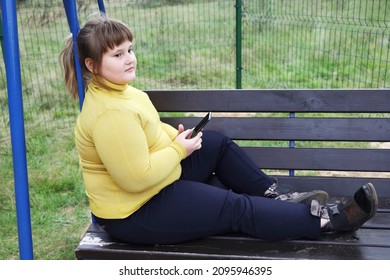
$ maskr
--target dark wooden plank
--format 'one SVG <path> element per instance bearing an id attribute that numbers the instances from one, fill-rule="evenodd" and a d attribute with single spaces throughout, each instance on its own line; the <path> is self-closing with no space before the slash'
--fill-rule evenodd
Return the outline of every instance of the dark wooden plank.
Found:
<path id="1" fill-rule="evenodd" d="M 348 246 L 333 244 L 313 244 L 286 242 L 272 243 L 268 243 L 261 241 L 251 242 L 240 240 L 204 240 L 200 241 L 195 241 L 188 245 L 183 243 L 182 247 L 176 246 L 155 246 L 148 250 L 131 245 L 121 246 L 117 244 L 108 245 L 107 248 L 103 248 L 94 246 L 89 248 L 79 248 L 76 252 L 77 259 L 122 260 L 137 260 L 141 259 L 145 260 L 184 259 L 208 260 L 217 259 L 255 259 L 296 260 L 300 259 L 337 260 L 386 260 L 390 259 L 390 248 L 386 247 L 370 246 Z"/>
<path id="2" fill-rule="evenodd" d="M 390 215 L 389 211 L 386 210 L 388 209 L 379 209 L 376 215 L 370 220 L 366 222 L 364 226 L 365 228 L 380 229 L 390 230 Z M 387 242 L 387 240 L 385 240 L 386 244 L 390 245 L 390 242 Z"/>
<path id="3" fill-rule="evenodd" d="M 308 112 L 312 111 L 317 112 L 367 112 L 371 113 L 376 112 L 389 112 L 390 96 L 390 90 L 382 89 L 355 90 L 282 90 L 177 90 L 147 91 L 153 103 L 159 111 L 196 112 L 212 111 L 217 112 Z"/>
<path id="4" fill-rule="evenodd" d="M 336 149 L 328 148 L 279 148 L 257 147 L 243 147 L 243 150 L 253 159 L 257 166 L 263 169 L 284 169 L 307 170 L 322 170 L 345 171 L 365 171 L 390 172 L 390 149 L 346 149 L 340 148 Z"/>
<path id="5" fill-rule="evenodd" d="M 343 197 L 350 197 L 358 188 L 370 181 L 375 186 L 377 193 L 380 198 L 380 207 L 390 209 L 390 190 L 389 186 L 390 182 L 390 178 L 355 177 L 337 176 L 337 174 L 333 174 L 328 177 L 320 176 L 274 176 L 278 181 L 279 184 L 282 188 L 301 192 L 315 190 L 313 189 L 326 190 L 330 196 L 338 198 Z M 226 188 L 214 175 L 208 182 L 210 184 L 217 187 Z"/>
<path id="6" fill-rule="evenodd" d="M 338 178 L 336 173 L 332 176 L 327 177 L 319 176 L 306 176 L 302 177 L 298 176 L 277 176 L 279 184 L 285 188 L 298 191 L 309 191 L 315 189 L 322 189 L 327 191 L 330 196 L 343 197 L 350 197 L 359 187 L 368 182 L 371 182 L 375 186 L 378 196 L 382 198 L 382 207 L 386 208 L 390 208 L 390 190 L 389 186 L 390 182 L 390 178 L 354 177 L 345 177 L 341 175 Z"/>
<path id="7" fill-rule="evenodd" d="M 320 140 L 333 141 L 390 141 L 390 119 L 386 118 L 373 118 L 369 119 L 355 118 L 268 118 L 260 117 L 256 118 L 248 117 L 214 117 L 205 129 L 209 129 L 219 131 L 233 139 L 242 140 L 251 140 L 255 139 L 270 140 L 311 140 L 316 141 Z M 183 124 L 187 128 L 192 128 L 202 119 L 199 117 L 163 117 L 162 121 L 170 124 L 174 127 L 178 127 L 179 124 Z"/>
<path id="8" fill-rule="evenodd" d="M 89 230 L 76 250 L 77 259 L 90 259 L 94 258 L 105 259 L 219 259 L 335 259 L 390 259 L 390 245 L 387 241 L 390 237 L 390 231 L 365 228 L 360 229 L 354 233 L 323 235 L 320 240 L 298 240 L 278 242 L 271 242 L 240 235 L 215 236 L 203 239 L 171 245 L 144 245 L 128 244 L 117 242 L 95 225 L 90 226 L 94 228 Z"/>

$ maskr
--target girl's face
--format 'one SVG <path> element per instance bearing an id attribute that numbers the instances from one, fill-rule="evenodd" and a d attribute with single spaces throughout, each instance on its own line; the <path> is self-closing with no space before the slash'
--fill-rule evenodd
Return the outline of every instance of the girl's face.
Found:
<path id="1" fill-rule="evenodd" d="M 126 41 L 120 45 L 119 45 L 114 48 L 109 50 L 103 55 L 101 68 L 100 75 L 104 78 L 113 83 L 120 84 L 127 84 L 135 80 L 136 76 L 136 68 L 137 62 L 136 57 L 132 50 L 132 42 Z"/>

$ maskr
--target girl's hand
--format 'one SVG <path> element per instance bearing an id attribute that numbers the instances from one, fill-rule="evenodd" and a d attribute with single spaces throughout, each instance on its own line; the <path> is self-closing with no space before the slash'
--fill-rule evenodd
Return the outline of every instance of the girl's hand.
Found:
<path id="1" fill-rule="evenodd" d="M 194 137 L 193 138 L 189 138 L 192 132 L 192 129 L 190 129 L 184 130 L 184 127 L 181 123 L 178 128 L 178 134 L 175 140 L 182 144 L 185 148 L 187 153 L 187 156 L 191 155 L 193 152 L 201 148 L 202 138 L 201 138 L 203 134 L 200 132 Z"/>

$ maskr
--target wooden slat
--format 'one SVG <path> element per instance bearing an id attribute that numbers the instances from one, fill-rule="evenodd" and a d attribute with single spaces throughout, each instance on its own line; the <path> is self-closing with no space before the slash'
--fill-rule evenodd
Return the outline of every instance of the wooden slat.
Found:
<path id="1" fill-rule="evenodd" d="M 377 230 L 370 228 L 362 228 L 353 233 L 325 235 L 321 236 L 320 240 L 299 240 L 279 242 L 270 242 L 240 235 L 216 236 L 184 243 L 172 245 L 139 245 L 116 242 L 97 225 L 92 224 L 76 250 L 77 259 L 91 259 L 95 258 L 104 259 L 308 259 L 390 259 L 390 245 L 388 241 L 390 237 L 390 230 Z M 389 223 L 390 214 L 383 218 Z"/>
<path id="2" fill-rule="evenodd" d="M 324 176 L 282 176 L 280 175 L 274 176 L 277 180 L 281 188 L 286 189 L 303 192 L 306 191 L 310 191 L 315 189 L 322 190 L 326 190 L 331 197 L 349 197 L 360 187 L 369 182 L 375 185 L 377 193 L 380 198 L 380 207 L 383 208 L 390 209 L 390 197 L 389 178 L 358 177 L 348 177 L 335 174 L 328 177 Z M 214 176 L 208 180 L 211 185 L 217 186 L 223 188 L 227 188 Z"/>
<path id="3" fill-rule="evenodd" d="M 350 197 L 361 185 L 371 182 L 375 186 L 378 196 L 384 198 L 383 203 L 387 203 L 381 207 L 390 208 L 390 197 L 389 178 L 356 177 L 344 177 L 340 175 L 338 178 L 336 173 L 334 176 L 325 177 L 323 176 L 307 176 L 303 177 L 297 176 L 276 176 L 280 185 L 288 189 L 300 191 L 309 191 L 315 189 L 322 189 L 327 191 L 331 196 Z"/>
<path id="4" fill-rule="evenodd" d="M 203 112 L 207 111 L 220 112 L 308 112 L 312 111 L 317 112 L 389 112 L 390 96 L 390 90 L 382 89 L 375 89 L 371 90 L 180 90 L 172 91 L 168 90 L 156 91 L 147 91 L 153 103 L 160 112 L 166 111 L 189 112 Z"/>
<path id="5" fill-rule="evenodd" d="M 386 118 L 374 118 L 370 119 L 352 118 L 269 118 L 260 117 L 258 118 L 234 117 L 218 117 L 212 119 L 205 129 L 210 129 L 219 131 L 233 139 L 242 140 L 251 140 L 255 139 L 272 140 L 310 140 L 317 141 L 321 140 L 332 141 L 390 141 L 390 119 Z M 183 124 L 187 128 L 192 128 L 202 119 L 199 117 L 163 117 L 162 121 L 170 124 L 174 127 L 178 127 L 179 124 Z"/>
<path id="6" fill-rule="evenodd" d="M 345 171 L 365 171 L 390 172 L 390 149 L 345 149 L 339 148 L 336 153 L 334 148 L 278 148 L 256 147 L 243 147 L 243 149 L 255 162 L 261 169 L 284 169 L 307 170 L 322 170 Z"/>
<path id="7" fill-rule="evenodd" d="M 230 240 L 209 240 L 195 241 L 190 244 L 182 244 L 182 247 L 178 246 L 157 246 L 149 250 L 130 245 L 122 246 L 118 244 L 109 245 L 105 248 L 97 247 L 93 245 L 89 248 L 79 248 L 76 252 L 77 259 L 92 259 L 106 260 L 114 259 L 133 260 L 141 259 L 145 260 L 184 259 L 204 259 L 208 260 L 215 259 L 274 259 L 279 260 L 283 259 L 288 260 L 306 259 L 347 260 L 388 260 L 390 255 L 390 248 L 386 247 L 372 246 L 348 246 L 333 244 L 313 243 L 286 242 L 272 243 L 274 242 L 253 241 L 232 239 Z"/>
<path id="8" fill-rule="evenodd" d="M 390 230 L 389 217 L 390 213 L 388 212 L 383 212 L 381 211 L 383 210 L 379 209 L 376 215 L 370 220 L 365 223 L 364 228 L 381 229 Z M 385 239 L 385 244 L 386 244 L 390 246 L 390 242 L 389 245 L 388 243 Z"/>

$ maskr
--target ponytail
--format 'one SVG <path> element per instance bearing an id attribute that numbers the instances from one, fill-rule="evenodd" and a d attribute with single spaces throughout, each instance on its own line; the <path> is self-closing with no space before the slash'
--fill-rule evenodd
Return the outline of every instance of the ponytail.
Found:
<path id="1" fill-rule="evenodd" d="M 77 79 L 74 59 L 75 59 L 74 55 L 73 38 L 71 34 L 70 36 L 66 38 L 64 48 L 61 53 L 60 56 L 64 72 L 64 78 L 65 84 L 67 88 L 71 94 L 76 101 L 79 97 L 78 92 Z M 84 78 L 85 74 L 83 72 L 83 81 L 84 87 L 85 89 L 86 82 Z"/>

